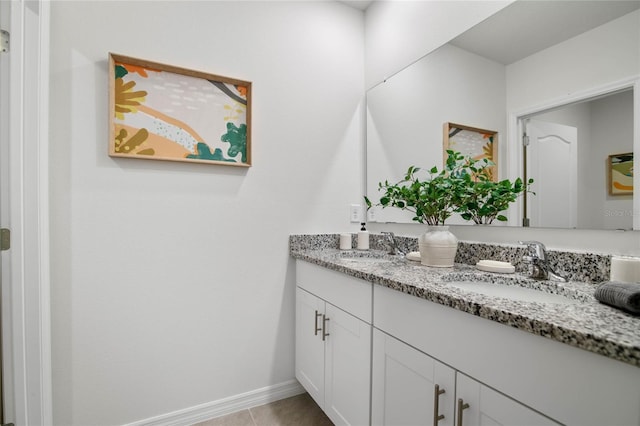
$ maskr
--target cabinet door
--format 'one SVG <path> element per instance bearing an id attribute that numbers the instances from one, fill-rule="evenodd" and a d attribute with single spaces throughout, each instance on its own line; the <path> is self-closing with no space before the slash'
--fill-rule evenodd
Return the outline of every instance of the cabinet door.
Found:
<path id="1" fill-rule="evenodd" d="M 373 347 L 372 390 L 372 425 L 427 425 L 452 426 L 454 422 L 455 371 L 414 348 L 374 328 Z"/>
<path id="2" fill-rule="evenodd" d="M 498 425 L 511 426 L 527 425 L 531 426 L 556 425 L 559 424 L 533 410 L 478 382 L 458 372 L 456 376 L 457 391 L 456 396 L 456 416 L 462 416 L 462 421 L 456 424 L 480 426 L 494 426 Z"/>
<path id="3" fill-rule="evenodd" d="M 324 409 L 324 395 L 325 391 L 324 378 L 324 369 L 325 347 L 322 338 L 322 317 L 324 313 L 325 302 L 317 297 L 297 287 L 296 292 L 296 351 L 295 364 L 296 378 L 313 398 L 320 407 Z"/>
<path id="4" fill-rule="evenodd" d="M 326 338 L 325 381 L 325 405 L 324 410 L 328 417 L 337 425 L 368 425 L 369 421 L 371 346 L 371 326 L 359 319 L 326 302 L 326 318 L 325 331 L 329 334 Z"/>

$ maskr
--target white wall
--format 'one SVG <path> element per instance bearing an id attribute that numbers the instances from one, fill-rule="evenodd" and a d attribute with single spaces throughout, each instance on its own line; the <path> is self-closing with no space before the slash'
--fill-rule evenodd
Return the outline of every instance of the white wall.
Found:
<path id="1" fill-rule="evenodd" d="M 633 209 L 632 196 L 610 196 L 606 186 L 608 169 L 605 163 L 609 155 L 633 152 L 633 91 L 628 91 L 609 97 L 594 101 L 591 110 L 591 123 L 593 146 L 591 154 L 591 161 L 600 179 L 599 186 L 594 198 L 600 201 L 596 211 L 604 229 L 630 229 L 633 225 Z"/>
<path id="2" fill-rule="evenodd" d="M 428 1 L 376 1 L 367 9 L 366 16 L 365 57 L 366 87 L 370 88 L 406 67 L 428 53 L 436 49 L 483 20 L 510 4 L 513 0 L 485 1 L 462 1 L 430 0 Z"/>
<path id="3" fill-rule="evenodd" d="M 640 25 L 640 9 L 610 22 L 516 62 L 507 66 L 507 111 L 514 111 L 529 108 L 591 89 L 610 84 L 623 79 L 636 76 L 640 73 L 640 38 L 638 32 Z"/>
<path id="4" fill-rule="evenodd" d="M 361 103 L 364 90 L 363 64 L 364 20 L 362 12 L 334 2 L 148 2 L 64 2 L 51 2 L 51 260 L 54 422 L 59 425 L 93 425 L 126 423 L 206 403 L 294 379 L 294 271 L 288 255 L 288 234 L 296 233 L 337 232 L 348 229 L 348 204 L 361 199 Z M 253 81 L 253 167 L 247 169 L 210 165 L 113 158 L 107 157 L 107 125 L 108 51 Z"/>
<path id="5" fill-rule="evenodd" d="M 409 166 L 417 166 L 426 169 L 436 166 L 441 170 L 443 162 L 443 123 L 450 122 L 491 130 L 498 131 L 498 147 L 501 143 L 500 137 L 506 134 L 506 116 L 504 112 L 505 94 L 505 70 L 503 65 L 454 46 L 448 43 L 367 92 L 367 163 L 373 165 L 367 169 L 367 195 L 376 202 L 382 195 L 378 190 L 378 182 L 397 182 L 403 178 Z M 384 222 L 388 221 L 411 222 L 413 214 L 396 209 L 384 208 L 374 207 L 376 221 Z M 452 217 L 447 223 L 464 222 L 461 218 Z"/>

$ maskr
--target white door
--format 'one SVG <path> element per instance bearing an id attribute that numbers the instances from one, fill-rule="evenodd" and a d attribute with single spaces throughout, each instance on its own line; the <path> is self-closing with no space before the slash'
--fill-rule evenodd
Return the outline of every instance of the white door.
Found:
<path id="1" fill-rule="evenodd" d="M 323 330 L 328 334 L 326 338 L 325 379 L 325 404 L 324 411 L 335 425 L 369 425 L 371 358 L 371 325 L 326 302 L 326 322 Z"/>
<path id="2" fill-rule="evenodd" d="M 372 425 L 388 425 L 399 426 L 428 425 L 449 426 L 454 424 L 454 409 L 455 375 L 454 370 L 438 362 L 429 356 L 374 328 L 373 347 L 372 392 Z"/>
<path id="3" fill-rule="evenodd" d="M 490 388 L 458 372 L 456 376 L 456 418 L 461 417 L 461 420 L 457 420 L 457 424 L 465 426 L 534 426 L 559 425 L 554 421 Z"/>
<path id="4" fill-rule="evenodd" d="M 0 62 L 0 125 L 0 214 L 1 226 L 11 228 L 11 249 L 2 254 L 2 325 L 4 348 L 5 421 L 36 426 L 52 424 L 52 402 L 49 287 L 48 192 L 48 138 L 49 30 L 50 2 L 42 0 L 26 1 L 20 0 L 0 1 L 0 23 L 9 27 L 10 41 L 9 53 L 3 53 Z"/>
<path id="5" fill-rule="evenodd" d="M 6 412 L 5 407 L 12 405 L 11 401 L 7 401 L 5 389 L 10 389 L 11 385 L 5 387 L 5 382 L 11 379 L 10 375 L 7 375 L 10 358 L 3 354 L 11 354 L 10 341 L 7 337 L 11 336 L 10 323 L 8 314 L 10 310 L 10 279 L 10 252 L 1 254 L 0 271 L 0 423 L 6 423 L 12 420 L 12 415 Z M 0 53 L 0 227 L 8 229 L 9 208 L 8 204 L 9 196 L 8 162 L 9 156 L 9 59 L 8 52 Z M 9 32 L 10 2 L 0 1 L 0 28 Z"/>
<path id="6" fill-rule="evenodd" d="M 312 397 L 320 407 L 324 409 L 324 396 L 325 390 L 324 377 L 325 347 L 322 337 L 322 317 L 324 313 L 325 302 L 314 295 L 296 286 L 296 345 L 295 370 L 297 379 Z"/>
<path id="7" fill-rule="evenodd" d="M 530 119 L 526 123 L 526 132 L 529 137 L 529 144 L 527 148 L 527 178 L 534 178 L 532 189 L 535 195 L 527 194 L 527 216 L 530 220 L 530 227 L 546 227 L 575 228 L 577 224 L 577 128 L 570 126 Z"/>

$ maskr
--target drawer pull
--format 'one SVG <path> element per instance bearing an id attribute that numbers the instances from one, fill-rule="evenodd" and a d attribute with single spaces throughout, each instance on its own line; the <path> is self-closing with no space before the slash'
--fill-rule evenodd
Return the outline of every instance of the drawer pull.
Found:
<path id="1" fill-rule="evenodd" d="M 443 415 L 439 414 L 439 397 L 440 395 L 445 393 L 445 390 L 440 388 L 438 384 L 435 384 L 434 395 L 434 414 L 433 425 L 436 426 L 440 420 L 444 419 L 446 417 Z"/>
<path id="2" fill-rule="evenodd" d="M 314 334 L 315 335 L 317 336 L 319 331 L 321 331 L 321 328 L 318 327 L 318 318 L 321 316 L 323 316 L 323 314 L 319 313 L 318 310 L 315 310 L 315 324 L 314 329 L 315 327 Z"/>
<path id="3" fill-rule="evenodd" d="M 468 403 L 464 403 L 463 399 L 458 399 L 457 404 L 457 426 L 463 426 L 463 410 L 467 409 L 470 407 Z"/>
<path id="4" fill-rule="evenodd" d="M 323 314 L 322 317 L 323 317 L 322 332 L 322 340 L 325 341 L 325 338 L 330 335 L 330 334 L 326 332 L 327 328 L 326 322 L 330 320 L 330 319 Z"/>

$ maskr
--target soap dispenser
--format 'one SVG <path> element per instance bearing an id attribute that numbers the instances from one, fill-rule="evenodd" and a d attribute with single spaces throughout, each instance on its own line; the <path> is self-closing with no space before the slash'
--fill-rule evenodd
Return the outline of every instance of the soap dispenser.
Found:
<path id="1" fill-rule="evenodd" d="M 357 249 L 362 250 L 368 250 L 369 248 L 369 233 L 366 229 L 365 227 L 365 223 L 361 223 L 361 229 L 358 233 L 357 240 Z"/>

